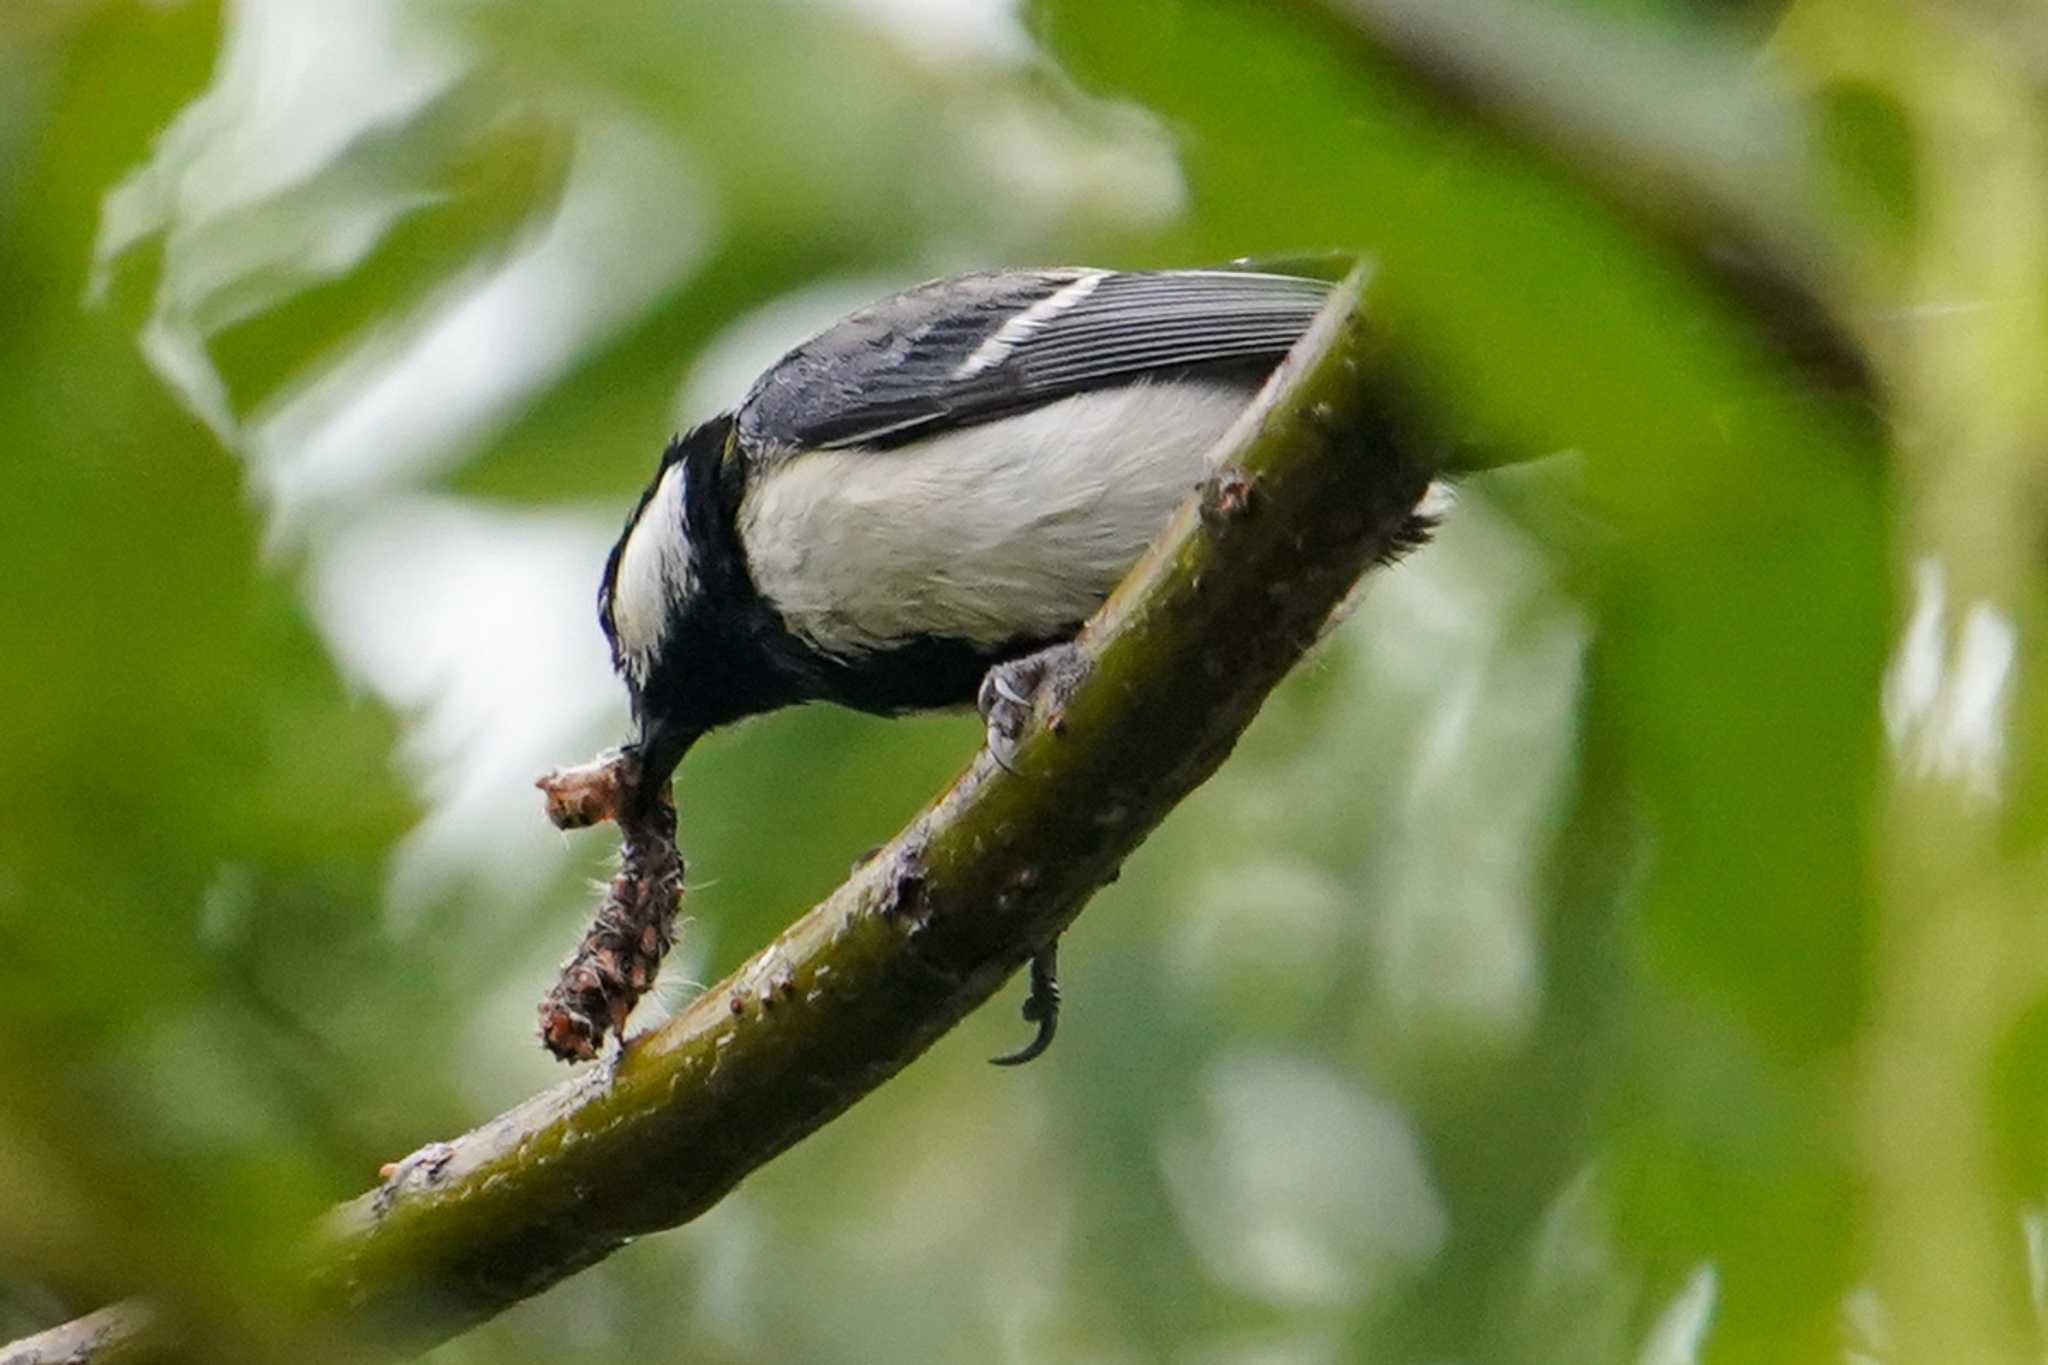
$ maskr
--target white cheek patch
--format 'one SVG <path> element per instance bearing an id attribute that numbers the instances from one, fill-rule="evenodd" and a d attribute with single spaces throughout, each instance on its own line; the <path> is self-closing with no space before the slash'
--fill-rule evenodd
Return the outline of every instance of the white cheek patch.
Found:
<path id="1" fill-rule="evenodd" d="M 884 450 L 813 451 L 793 458 L 757 478 L 742 504 L 738 523 L 756 585 L 794 632 L 828 652 L 845 655 L 880 649 L 921 635 L 940 635 L 986 645 L 1063 632 L 1089 616 L 1147 546 L 1174 507 L 1208 474 L 1206 456 L 1251 400 L 1251 389 L 1223 383 L 1178 380 L 1083 393 L 1018 414 Z"/>
<path id="2" fill-rule="evenodd" d="M 679 463 L 669 466 L 655 492 L 628 534 L 613 584 L 611 606 L 613 628 L 626 669 L 636 683 L 643 682 L 666 632 L 672 605 L 694 590 L 695 572 L 682 514 L 683 469 Z"/>

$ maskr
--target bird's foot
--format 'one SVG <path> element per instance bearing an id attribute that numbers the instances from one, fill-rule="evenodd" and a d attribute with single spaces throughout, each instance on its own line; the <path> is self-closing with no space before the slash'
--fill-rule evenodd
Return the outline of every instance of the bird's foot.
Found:
<path id="1" fill-rule="evenodd" d="M 1017 750 L 1028 728 L 1039 694 L 1050 685 L 1056 685 L 1063 691 L 1078 677 L 1081 654 L 1072 643 L 1061 643 L 990 668 L 977 694 L 977 708 L 986 725 L 988 750 L 997 763 L 1010 773 L 1017 773 Z M 1063 722 L 1056 703 L 1048 718 L 1048 728 L 1059 734 Z"/>
<path id="2" fill-rule="evenodd" d="M 1037 1032 L 1029 1043 L 1017 1051 L 990 1059 L 993 1065 L 1014 1066 L 1031 1061 L 1045 1052 L 1052 1042 L 1057 1028 L 1061 1003 L 1057 964 L 1057 939 L 1035 952 L 1029 964 L 1029 994 L 1020 1012 L 1024 1020 L 1037 1024 Z"/>

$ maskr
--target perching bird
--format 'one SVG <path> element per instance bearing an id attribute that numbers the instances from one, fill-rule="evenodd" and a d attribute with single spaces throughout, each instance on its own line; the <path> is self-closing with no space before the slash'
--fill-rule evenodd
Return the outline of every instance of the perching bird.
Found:
<path id="1" fill-rule="evenodd" d="M 977 273 L 923 284 L 858 311 L 792 350 L 760 376 L 738 406 L 672 442 L 607 561 L 598 612 L 632 701 L 642 792 L 659 791 L 694 740 L 717 726 L 794 703 L 823 700 L 885 715 L 978 702 L 991 727 L 991 751 L 1007 766 L 1043 651 L 1071 639 L 1146 548 L 1174 508 L 1209 472 L 1207 456 L 1320 309 L 1332 286 L 1320 279 L 1230 269 L 1135 272 L 1072 268 Z M 1040 1036 L 1004 1063 L 1035 1057 L 1051 1039 L 1059 1000 L 1051 946 L 1034 959 L 1028 1016 Z"/>

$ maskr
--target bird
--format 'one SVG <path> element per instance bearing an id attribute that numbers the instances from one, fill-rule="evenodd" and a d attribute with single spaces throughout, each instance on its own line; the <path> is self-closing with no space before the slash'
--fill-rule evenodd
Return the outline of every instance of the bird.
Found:
<path id="1" fill-rule="evenodd" d="M 1078 267 L 989 270 L 925 282 L 857 310 L 790 350 L 761 373 L 738 403 L 670 441 L 604 565 L 597 615 L 630 700 L 639 793 L 651 800 L 696 740 L 720 726 L 786 706 L 820 700 L 883 716 L 976 704 L 988 727 L 990 753 L 1009 769 L 1034 687 L 1187 496 L 1210 472 L 1210 455 L 1327 301 L 1333 283 L 1313 275 L 1237 267 L 1131 270 Z M 1055 940 L 1033 956 L 1025 1015 L 1039 1030 L 1029 1045 L 994 1062 L 1027 1062 L 1049 1046 L 1060 1013 Z"/>

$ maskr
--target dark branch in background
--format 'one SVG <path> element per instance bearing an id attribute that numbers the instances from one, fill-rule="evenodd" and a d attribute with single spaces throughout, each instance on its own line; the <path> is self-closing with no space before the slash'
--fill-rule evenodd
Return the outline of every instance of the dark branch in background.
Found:
<path id="1" fill-rule="evenodd" d="M 1793 104 L 1773 92 L 1758 70 L 1756 55 L 1712 28 L 1694 24 L 1681 39 L 1668 24 L 1625 25 L 1555 5 L 1501 0 L 1298 0 L 1312 22 L 1442 111 L 1449 122 L 1494 130 L 1520 154 L 1548 164 L 1713 287 L 1748 318 L 1780 358 L 1817 389 L 1874 402 L 1880 394 L 1862 339 L 1840 305 L 1848 265 L 1836 225 L 1823 223 L 1816 198 L 1823 175 Z"/>
<path id="2" fill-rule="evenodd" d="M 826 900 L 676 1018 L 605 1063 L 449 1143 L 435 1143 L 398 1164 L 380 1188 L 334 1211 L 312 1250 L 313 1312 L 396 1351 L 424 1350 L 600 1260 L 632 1238 L 700 1216 L 749 1173 L 878 1087 L 977 1007 L 1068 924 L 1175 805 L 1218 768 L 1271 690 L 1303 655 L 1362 571 L 1400 545 L 1429 476 L 1430 448 L 1363 312 L 1361 275 L 1353 274 L 1227 442 L 1221 469 L 1180 512 L 1077 642 L 1076 664 L 1040 694 L 1012 776 L 983 754 L 939 799 Z"/>

